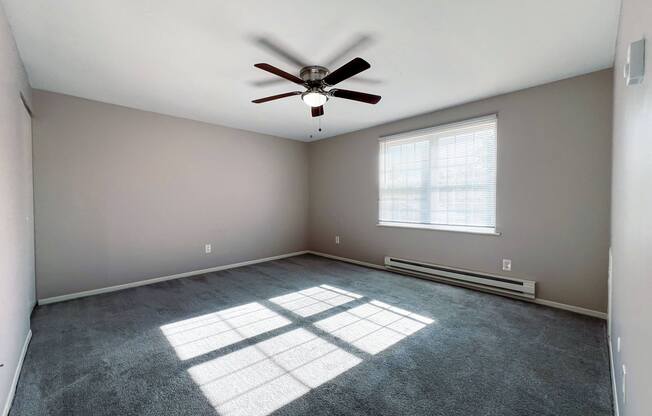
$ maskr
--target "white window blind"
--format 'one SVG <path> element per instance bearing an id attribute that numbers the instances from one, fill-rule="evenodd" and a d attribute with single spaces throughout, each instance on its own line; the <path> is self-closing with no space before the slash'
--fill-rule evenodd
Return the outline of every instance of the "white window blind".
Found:
<path id="1" fill-rule="evenodd" d="M 496 115 L 381 138 L 380 142 L 379 185 L 379 220 L 381 224 L 395 224 L 464 227 L 495 229 L 496 196 L 497 122 Z"/>

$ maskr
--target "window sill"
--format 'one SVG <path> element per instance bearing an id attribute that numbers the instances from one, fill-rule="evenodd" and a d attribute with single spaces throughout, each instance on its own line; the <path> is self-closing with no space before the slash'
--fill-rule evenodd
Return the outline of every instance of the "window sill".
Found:
<path id="1" fill-rule="evenodd" d="M 403 223 L 380 222 L 376 225 L 380 227 L 400 228 L 443 231 L 452 232 L 493 236 L 499 236 L 502 235 L 493 228 L 477 227 L 453 226 L 439 225 L 417 224 Z"/>

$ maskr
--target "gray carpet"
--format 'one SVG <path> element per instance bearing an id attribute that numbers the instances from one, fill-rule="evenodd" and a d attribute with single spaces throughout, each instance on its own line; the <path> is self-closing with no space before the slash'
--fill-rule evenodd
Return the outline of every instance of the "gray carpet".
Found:
<path id="1" fill-rule="evenodd" d="M 32 321 L 33 335 L 10 415 L 247 415 L 521 415 L 611 415 L 612 402 L 604 321 L 528 303 L 307 255 L 183 279 L 36 308 Z"/>

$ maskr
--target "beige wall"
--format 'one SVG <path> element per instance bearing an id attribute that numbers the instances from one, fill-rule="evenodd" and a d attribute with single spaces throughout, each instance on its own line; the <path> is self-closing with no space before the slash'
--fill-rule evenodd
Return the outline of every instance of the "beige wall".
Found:
<path id="1" fill-rule="evenodd" d="M 35 91 L 34 146 L 37 284 L 38 298 L 45 298 L 287 253 L 306 249 L 307 187 L 307 147 L 305 143 L 196 122 L 42 91 Z M 212 254 L 204 254 L 204 243 L 212 243 Z"/>
<path id="2" fill-rule="evenodd" d="M 612 226 L 611 230 L 613 263 L 612 287 L 612 332 L 611 337 L 620 416 L 639 416 L 650 415 L 652 411 L 652 360 L 649 355 L 652 350 L 652 123 L 652 3 L 648 0 L 623 0 L 617 47 L 614 80 L 614 121 Z M 647 37 L 646 54 L 646 77 L 643 85 L 626 87 L 622 74 L 629 43 Z M 622 393 L 622 364 L 627 366 L 626 401 Z M 617 337 L 621 337 L 621 351 L 617 352 L 616 343 Z"/>
<path id="3" fill-rule="evenodd" d="M 8 397 L 23 346 L 30 328 L 29 317 L 35 301 L 34 286 L 33 199 L 30 118 L 20 98 L 21 92 L 29 103 L 30 97 L 30 87 L 1 4 L 0 7 L 0 292 L 2 296 L 0 303 L 0 365 L 0 415 L 9 404 Z"/>
<path id="4" fill-rule="evenodd" d="M 309 247 L 314 250 L 382 265 L 383 256 L 390 255 L 537 280 L 539 298 L 601 311 L 607 310 L 607 278 L 609 234 L 612 88 L 612 71 L 607 70 L 513 93 L 316 142 L 310 144 L 310 182 Z M 498 113 L 498 144 L 497 227 L 502 236 L 474 235 L 440 231 L 401 229 L 377 227 L 377 181 L 378 137 L 495 112 Z M 513 259 L 513 270 L 510 274 L 499 269 L 501 258 Z M 341 235 L 341 245 L 334 245 L 334 235 Z"/>

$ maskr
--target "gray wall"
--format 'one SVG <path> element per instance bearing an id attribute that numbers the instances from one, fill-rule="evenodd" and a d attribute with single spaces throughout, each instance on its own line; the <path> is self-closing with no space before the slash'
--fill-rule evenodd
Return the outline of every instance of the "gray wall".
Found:
<path id="1" fill-rule="evenodd" d="M 36 199 L 36 255 L 39 299 L 301 250 L 310 249 L 379 264 L 386 254 L 498 273 L 501 258 L 513 259 L 513 276 L 537 280 L 540 298 L 601 311 L 607 308 L 607 255 L 609 239 L 612 88 L 612 72 L 607 70 L 308 144 L 175 118 L 42 91 L 35 92 L 34 147 Z M 377 227 L 377 137 L 494 112 L 499 112 L 498 226 L 500 237 Z M 213 254 L 204 254 L 204 243 L 213 243 Z M 334 235 L 341 235 L 342 244 L 334 245 Z"/>
<path id="2" fill-rule="evenodd" d="M 4 364 L 0 369 L 0 415 L 8 404 L 8 396 L 23 346 L 30 328 L 29 316 L 34 303 L 34 261 L 32 169 L 30 127 L 30 120 L 20 98 L 21 91 L 28 102 L 30 98 L 30 87 L 1 4 L 0 6 L 0 292 L 2 296 L 0 303 L 0 364 Z"/>
<path id="3" fill-rule="evenodd" d="M 37 292 L 40 299 L 292 252 L 306 249 L 307 211 L 307 147 L 305 143 L 196 122 L 42 91 L 34 91 L 34 150 Z M 204 243 L 212 243 L 213 254 L 204 254 Z"/>
<path id="4" fill-rule="evenodd" d="M 648 0 L 623 0 L 622 13 L 617 45 L 614 79 L 614 119 L 612 221 L 611 236 L 613 268 L 611 312 L 612 316 L 611 337 L 619 405 L 621 416 L 637 416 L 650 415 L 652 410 L 652 360 L 650 356 L 652 349 L 652 130 L 652 3 Z M 646 78 L 643 85 L 626 87 L 622 75 L 629 43 L 647 37 L 646 58 Z M 627 365 L 626 402 L 622 394 L 622 364 Z M 621 353 L 616 350 L 616 339 L 621 336 Z"/>
<path id="5" fill-rule="evenodd" d="M 384 254 L 537 280 L 539 298 L 601 311 L 607 310 L 607 279 L 609 238 L 612 86 L 612 70 L 599 72 L 484 100 L 316 142 L 310 143 L 310 249 L 381 265 Z M 377 179 L 378 140 L 381 136 L 435 125 L 494 112 L 499 113 L 497 209 L 497 227 L 502 236 L 476 235 L 427 230 L 395 229 L 377 226 Z M 502 257 L 513 259 L 512 273 L 502 272 L 499 267 Z M 334 245 L 334 235 L 341 235 L 341 245 Z"/>

